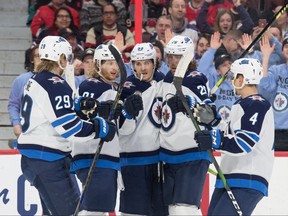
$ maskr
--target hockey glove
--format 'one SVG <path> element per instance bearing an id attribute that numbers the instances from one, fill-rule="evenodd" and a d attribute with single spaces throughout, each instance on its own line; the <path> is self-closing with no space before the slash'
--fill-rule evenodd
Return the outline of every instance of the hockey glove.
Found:
<path id="1" fill-rule="evenodd" d="M 82 97 L 76 98 L 74 100 L 74 108 L 78 116 L 82 119 L 93 119 L 97 115 L 99 104 L 100 104 L 96 99 L 88 97 L 84 97 L 80 96 Z"/>
<path id="2" fill-rule="evenodd" d="M 215 103 L 209 103 L 205 104 L 204 103 L 200 104 L 197 104 L 196 108 L 194 108 L 194 116 L 200 125 L 206 126 L 209 130 L 210 129 L 214 126 L 218 125 L 221 120 L 221 116 L 217 113 L 216 108 L 217 107 L 213 104 Z"/>
<path id="3" fill-rule="evenodd" d="M 143 103 L 142 98 L 141 96 L 137 94 L 133 94 L 133 95 L 128 96 L 125 101 L 123 105 L 122 113 L 125 118 L 129 119 L 136 118 L 134 117 L 138 116 L 140 110 L 143 110 Z"/>
<path id="4" fill-rule="evenodd" d="M 185 108 L 179 96 L 177 95 L 175 95 L 167 100 L 167 103 L 170 108 L 172 111 L 172 112 L 176 114 L 176 113 L 180 112 L 187 113 Z M 188 95 L 185 96 L 188 104 L 191 110 L 193 111 L 193 109 L 197 103 L 197 99 Z"/>
<path id="5" fill-rule="evenodd" d="M 96 117 L 95 119 L 94 117 L 94 126 L 96 135 L 95 135 L 94 139 L 100 138 L 104 140 L 105 142 L 109 142 L 109 141 L 113 140 L 114 137 L 116 132 L 116 127 L 114 123 L 110 121 L 104 120 L 104 119 L 100 117 Z"/>
<path id="6" fill-rule="evenodd" d="M 214 130 L 210 130 L 212 131 L 207 130 L 197 131 L 196 130 L 194 138 L 198 144 L 200 151 L 206 151 L 212 148 L 215 149 L 220 149 L 223 137 L 223 133 L 218 129 Z"/>
<path id="7" fill-rule="evenodd" d="M 112 100 L 107 100 L 109 101 L 104 101 L 100 103 L 100 106 L 98 110 L 98 115 L 103 118 L 106 119 L 108 119 L 109 116 L 113 107 L 113 105 L 114 101 Z M 121 115 L 122 107 L 121 103 L 119 102 L 116 107 L 114 112 L 114 116 L 113 119 L 117 118 Z"/>

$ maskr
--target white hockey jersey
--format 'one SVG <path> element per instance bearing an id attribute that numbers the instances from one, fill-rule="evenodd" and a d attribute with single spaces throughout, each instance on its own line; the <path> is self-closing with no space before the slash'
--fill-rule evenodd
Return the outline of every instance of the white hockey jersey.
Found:
<path id="1" fill-rule="evenodd" d="M 161 81 L 164 77 L 163 73 L 155 72 L 152 81 L 148 82 L 141 81 L 133 75 L 128 77 L 124 85 L 123 94 L 123 100 L 130 95 L 134 94 L 137 91 L 141 92 L 143 103 L 143 109 L 135 119 L 125 119 L 119 131 L 119 137 L 121 150 L 120 155 L 121 166 L 136 165 L 145 165 L 159 162 L 159 149 L 160 145 L 159 140 L 159 132 L 161 125 L 161 111 L 162 99 L 159 94 Z"/>
<path id="2" fill-rule="evenodd" d="M 85 142 L 94 138 L 95 137 L 94 128 L 91 123 L 81 120 L 74 111 L 74 100 L 72 97 L 73 93 L 71 88 L 62 77 L 47 71 L 43 71 L 32 76 L 24 87 L 24 91 L 21 112 L 21 118 L 22 132 L 18 140 L 18 145 L 17 147 L 20 153 L 30 158 L 34 158 L 49 161 L 57 160 L 70 154 L 71 150 L 71 146 L 70 142 L 74 141 Z"/>
<path id="3" fill-rule="evenodd" d="M 113 86 L 103 81 L 102 79 L 91 78 L 82 82 L 79 87 L 78 91 L 80 96 L 90 97 L 96 99 L 100 102 L 112 100 L 113 102 L 117 93 Z M 73 143 L 72 156 L 73 156 L 72 161 L 71 167 L 71 171 L 73 171 L 85 168 L 89 168 L 91 164 L 97 148 L 101 139 L 95 139 L 87 142 L 84 145 L 80 143 Z M 113 140 L 107 143 L 104 143 L 100 153 L 99 158 L 96 165 L 98 167 L 105 168 L 109 168 L 117 170 L 120 170 L 119 151 L 120 151 L 118 135 L 116 133 Z"/>
<path id="4" fill-rule="evenodd" d="M 258 94 L 257 94 L 238 100 L 232 107 L 230 121 L 224 131 L 224 137 L 221 149 L 222 154 L 220 166 L 226 178 L 227 182 L 230 187 L 234 187 L 255 189 L 262 192 L 266 197 L 268 194 L 268 183 L 272 173 L 274 158 L 274 149 L 273 145 L 274 141 L 274 121 L 273 110 L 268 101 Z M 223 183 L 218 176 L 215 187 L 220 188 L 224 187 Z"/>
<path id="5" fill-rule="evenodd" d="M 195 128 L 189 116 L 181 112 L 176 113 L 172 112 L 171 108 L 167 105 L 167 100 L 176 94 L 176 90 L 173 82 L 172 84 L 174 76 L 170 71 L 166 76 L 163 82 L 162 89 L 163 104 L 162 105 L 162 127 L 160 131 L 160 143 L 161 147 L 160 152 L 160 159 L 165 162 L 174 164 L 203 159 L 211 161 L 208 154 L 206 151 L 199 151 L 198 145 L 194 139 Z M 200 72 L 191 70 L 186 72 L 182 85 L 183 94 L 191 96 L 196 98 L 198 102 L 210 100 L 206 84 L 208 79 Z"/>

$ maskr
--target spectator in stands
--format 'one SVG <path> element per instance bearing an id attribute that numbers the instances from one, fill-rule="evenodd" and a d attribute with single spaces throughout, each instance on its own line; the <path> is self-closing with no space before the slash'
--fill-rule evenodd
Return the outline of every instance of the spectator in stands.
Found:
<path id="1" fill-rule="evenodd" d="M 13 125 L 13 130 L 16 137 L 17 139 L 22 131 L 20 121 L 20 110 L 24 85 L 25 85 L 29 78 L 33 75 L 34 67 L 36 67 L 40 61 L 39 57 L 39 53 L 38 49 L 39 49 L 38 45 L 33 44 L 31 48 L 29 49 L 31 50 L 29 58 L 30 65 L 29 67 L 29 71 L 18 76 L 13 82 L 9 98 L 8 107 L 8 109 L 10 117 L 11 124 Z"/>
<path id="2" fill-rule="evenodd" d="M 211 90 L 219 80 L 230 68 L 232 61 L 231 56 L 227 53 L 223 53 L 216 56 L 215 54 L 222 44 L 221 36 L 219 32 L 215 32 L 211 37 L 210 44 L 210 48 L 203 55 L 200 59 L 198 63 L 198 70 L 203 73 L 208 78 L 209 84 Z M 224 121 L 228 121 L 230 116 L 231 107 L 238 98 L 234 94 L 233 86 L 231 84 L 231 80 L 226 79 L 219 87 L 215 94 L 215 104 L 218 112 L 221 116 Z"/>
<path id="3" fill-rule="evenodd" d="M 222 41 L 222 45 L 216 50 L 215 55 L 215 56 L 219 56 L 223 54 L 227 55 L 231 55 L 233 61 L 239 57 L 241 49 L 239 43 L 242 38 L 242 32 L 238 30 L 230 30 L 224 37 Z"/>
<path id="4" fill-rule="evenodd" d="M 277 6 L 284 5 L 284 0 L 270 0 L 272 1 L 268 1 L 270 2 L 270 6 L 269 8 L 265 10 L 261 13 L 259 18 L 262 19 L 266 19 L 268 24 L 270 21 L 275 15 L 274 11 Z"/>
<path id="5" fill-rule="evenodd" d="M 223 9 L 219 11 L 216 18 L 216 22 L 213 29 L 208 23 L 207 20 L 207 16 L 208 10 L 210 5 L 213 0 L 205 0 L 205 1 L 197 18 L 197 28 L 198 26 L 200 32 L 203 33 L 213 34 L 215 32 L 213 31 L 218 31 L 222 34 L 224 35 L 231 30 L 236 28 L 233 18 L 233 14 L 228 10 Z M 250 33 L 253 28 L 254 24 L 248 13 L 240 2 L 240 0 L 233 0 L 234 5 L 241 18 L 242 25 L 239 28 L 240 31 L 244 33 Z"/>
<path id="6" fill-rule="evenodd" d="M 287 10 L 285 10 L 281 15 L 279 18 L 277 18 L 276 22 L 280 27 L 282 31 L 282 36 L 283 38 L 287 36 L 286 34 L 288 33 L 288 19 Z M 283 6 L 284 5 L 282 5 L 278 6 L 277 6 L 274 11 L 274 17 L 275 15 Z"/>
<path id="7" fill-rule="evenodd" d="M 59 8 L 63 6 L 65 6 L 65 0 L 51 0 L 51 2 L 47 5 L 41 6 L 37 11 L 35 15 L 32 20 L 32 22 L 30 28 L 32 33 L 32 37 L 35 38 L 38 36 L 42 29 L 46 28 L 44 27 L 49 27 L 53 25 L 55 11 Z M 71 7 L 67 6 L 71 13 L 73 18 L 73 22 L 74 22 L 76 27 L 78 28 L 80 24 L 79 15 L 77 11 Z"/>
<path id="8" fill-rule="evenodd" d="M 283 38 L 282 35 L 282 30 L 280 26 L 275 22 L 270 26 L 269 30 L 274 37 L 277 38 L 278 41 L 282 43 Z"/>
<path id="9" fill-rule="evenodd" d="M 49 27 L 44 28 L 39 34 L 39 35 L 36 40 L 37 43 L 39 44 L 42 39 L 47 36 L 56 36 L 58 35 L 58 31 L 63 28 L 69 28 L 76 33 L 78 30 L 74 23 L 71 12 L 70 11 L 66 6 L 64 6 L 59 8 L 55 11 L 53 25 Z"/>
<path id="10" fill-rule="evenodd" d="M 89 29 L 90 29 L 95 26 L 100 25 L 103 21 L 103 16 L 102 12 L 105 5 L 112 2 L 116 7 L 117 9 L 118 20 L 118 24 L 121 25 L 126 26 L 127 12 L 125 6 L 122 1 L 118 0 L 112 0 L 114 1 L 108 0 L 85 0 L 80 11 L 80 33 L 82 38 L 83 36 L 83 41 L 85 41 L 86 35 Z"/>
<path id="11" fill-rule="evenodd" d="M 169 2 L 168 11 L 171 16 L 172 22 L 173 31 L 175 34 L 176 35 L 188 36 L 189 37 L 193 40 L 194 44 L 196 44 L 198 39 L 198 33 L 194 28 L 193 30 L 193 26 L 189 24 L 187 18 L 185 17 L 186 15 L 186 10 L 185 1 L 183 0 L 170 0 Z"/>
<path id="12" fill-rule="evenodd" d="M 196 18 L 198 15 L 200 11 L 203 4 L 204 0 L 188 0 L 186 3 L 186 18 L 187 18 L 189 23 L 191 24 L 193 24 L 191 23 L 196 24 Z"/>
<path id="13" fill-rule="evenodd" d="M 166 29 L 171 29 L 172 31 L 172 20 L 170 15 L 163 15 L 158 18 L 156 25 L 156 32 L 152 35 L 152 39 L 157 39 L 155 40 L 164 41 L 165 43 L 165 33 Z M 168 41 L 166 42 L 167 44 L 168 42 Z"/>
<path id="14" fill-rule="evenodd" d="M 283 55 L 286 61 L 284 64 L 274 65 L 268 68 L 269 59 L 273 51 L 274 47 L 270 45 L 268 37 L 264 36 L 260 44 L 260 47 L 263 54 L 263 77 L 260 83 L 261 88 L 265 89 L 263 97 L 269 96 L 267 97 L 273 96 L 270 102 L 273 106 L 274 113 L 275 131 L 275 139 L 274 144 L 275 150 L 281 150 L 288 151 L 288 120 L 287 122 L 288 114 L 288 105 L 287 107 L 288 99 L 287 101 L 288 95 L 287 83 L 288 77 L 288 70 L 287 66 L 288 62 L 288 37 L 284 38 L 283 43 Z"/>
<path id="15" fill-rule="evenodd" d="M 165 0 L 147 0 L 148 17 L 146 18 L 150 19 L 153 18 L 157 19 L 161 16 L 163 15 L 163 11 L 165 7 L 164 8 L 165 4 Z"/>
<path id="16" fill-rule="evenodd" d="M 124 38 L 124 42 L 126 47 L 122 54 L 123 54 L 123 57 L 126 62 L 129 60 L 130 52 L 132 49 L 135 43 L 133 34 L 124 26 L 117 24 L 117 18 L 118 20 L 116 6 L 112 3 L 105 5 L 103 8 L 103 23 L 100 24 L 91 28 L 87 33 L 87 35 L 85 44 L 85 48 L 92 47 L 90 48 L 95 48 L 100 44 L 106 43 L 107 41 L 115 39 L 115 37 L 118 31 L 122 32 Z"/>
<path id="17" fill-rule="evenodd" d="M 196 46 L 194 60 L 195 58 L 196 62 L 200 60 L 203 55 L 210 47 L 210 42 L 211 36 L 208 34 L 200 34 Z"/>
<path id="18" fill-rule="evenodd" d="M 70 44 L 72 48 L 72 51 L 74 55 L 74 61 L 73 63 L 74 67 L 75 75 L 80 75 L 83 73 L 82 62 L 83 61 L 81 61 L 84 49 L 77 41 L 78 35 L 75 31 L 73 31 L 69 28 L 63 28 L 58 31 L 58 36 L 60 36 L 66 39 Z"/>
<path id="19" fill-rule="evenodd" d="M 254 26 L 257 26 L 258 24 L 259 16 L 258 11 L 251 7 L 250 8 L 251 1 L 249 2 L 246 0 L 240 0 L 240 2 L 243 6 L 244 8 L 247 12 L 252 20 L 254 24 Z M 236 7 L 234 5 L 234 7 L 230 9 L 234 17 L 234 19 L 236 26 L 240 24 L 241 26 L 241 18 L 239 12 L 238 12 Z"/>

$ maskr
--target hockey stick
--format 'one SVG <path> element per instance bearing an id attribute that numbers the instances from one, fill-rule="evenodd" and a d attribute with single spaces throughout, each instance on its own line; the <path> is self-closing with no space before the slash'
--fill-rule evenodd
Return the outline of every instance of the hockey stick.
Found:
<path id="1" fill-rule="evenodd" d="M 276 14 L 270 21 L 262 30 L 257 36 L 251 43 L 243 52 L 240 56 L 239 58 L 243 58 L 255 44 L 257 42 L 258 42 L 263 35 L 266 31 L 272 24 L 272 23 L 280 17 L 285 11 L 288 7 L 288 3 L 286 3 Z M 224 82 L 227 77 L 229 70 L 218 80 L 218 81 L 215 85 L 211 90 L 211 95 L 215 93 L 218 89 L 220 85 Z"/>
<path id="2" fill-rule="evenodd" d="M 108 120 L 112 120 L 121 94 L 126 80 L 127 74 L 125 66 L 121 56 L 118 50 L 113 46 L 115 45 L 109 45 L 109 49 L 116 61 L 120 70 L 120 81 L 116 96 L 112 106 L 112 109 L 109 114 Z M 80 208 L 82 204 L 87 190 L 89 186 L 94 168 L 96 165 L 97 160 L 98 160 L 104 143 L 104 139 L 101 139 L 98 146 L 94 156 L 88 172 L 86 181 L 84 185 L 83 186 L 79 201 L 78 201 L 74 216 L 77 216 L 80 210 Z"/>
<path id="3" fill-rule="evenodd" d="M 79 96 L 78 92 L 76 88 L 75 81 L 74 66 L 75 65 L 69 64 L 68 64 L 65 69 L 65 77 L 66 81 L 71 88 L 72 88 L 74 97 L 76 96 L 77 97 Z"/>
<path id="4" fill-rule="evenodd" d="M 188 66 L 194 56 L 194 49 L 192 46 L 191 49 L 186 50 L 179 62 L 174 75 L 173 83 L 185 109 L 187 112 L 197 132 L 201 131 L 201 130 L 195 118 L 194 117 L 192 112 L 183 93 L 182 88 L 182 83 Z M 217 170 L 218 174 L 222 181 L 230 199 L 231 199 L 233 205 L 239 216 L 242 216 L 242 212 L 232 192 L 220 167 L 213 154 L 212 149 L 210 149 L 207 151 L 211 159 L 213 164 Z"/>

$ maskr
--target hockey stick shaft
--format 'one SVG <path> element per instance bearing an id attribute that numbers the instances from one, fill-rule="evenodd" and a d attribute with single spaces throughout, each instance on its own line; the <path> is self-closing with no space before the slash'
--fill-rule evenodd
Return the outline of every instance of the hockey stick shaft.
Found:
<path id="1" fill-rule="evenodd" d="M 124 86 L 124 82 L 126 81 L 127 74 L 126 69 L 121 56 L 120 55 L 118 51 L 113 45 L 109 45 L 109 49 L 112 54 L 117 62 L 118 65 L 120 70 L 120 81 L 117 93 L 115 97 L 115 99 L 112 106 L 112 110 L 110 112 L 108 119 L 112 121 L 115 111 L 115 110 L 120 99 L 121 94 Z M 79 201 L 78 201 L 76 209 L 73 215 L 77 216 L 79 212 L 88 188 L 91 181 L 93 171 L 96 166 L 96 163 L 99 158 L 104 142 L 102 138 L 99 143 L 95 153 L 91 164 L 89 169 L 85 183 L 83 186 Z"/>
<path id="2" fill-rule="evenodd" d="M 288 7 L 288 3 L 286 3 L 276 14 L 270 21 L 262 30 L 257 36 L 251 43 L 243 52 L 240 56 L 239 58 L 243 58 L 255 44 L 256 43 L 258 42 L 267 30 L 273 23 L 276 20 L 283 14 Z M 218 80 L 218 81 L 215 85 L 211 90 L 211 95 L 215 93 L 218 89 L 220 85 L 224 82 L 227 77 L 229 70 Z"/>
<path id="3" fill-rule="evenodd" d="M 193 115 L 192 111 L 191 111 L 185 96 L 184 95 L 182 89 L 182 84 L 184 76 L 190 61 L 191 61 L 193 57 L 191 59 L 191 51 L 187 50 L 181 58 L 176 69 L 176 71 L 174 75 L 173 83 L 176 89 L 176 91 L 179 97 L 193 124 L 197 132 L 202 131 Z M 220 178 L 221 179 L 230 199 L 231 199 L 233 205 L 239 216 L 242 216 L 242 212 L 238 203 L 231 189 L 227 183 L 226 179 L 220 167 L 213 154 L 212 149 L 210 149 L 207 151 L 212 161 L 212 162 L 216 169 Z"/>

